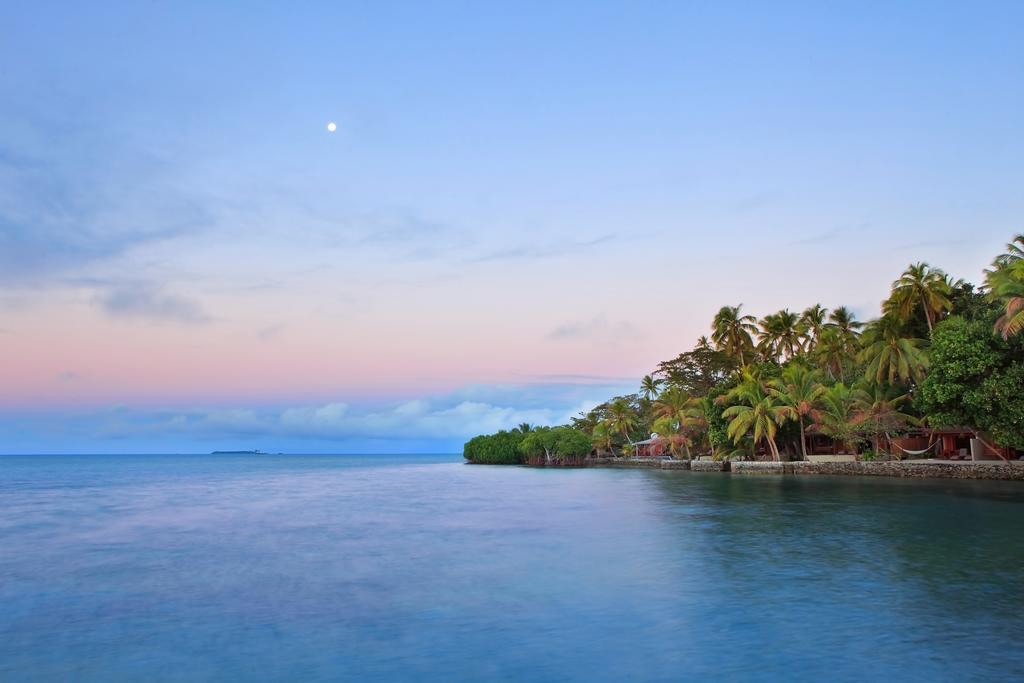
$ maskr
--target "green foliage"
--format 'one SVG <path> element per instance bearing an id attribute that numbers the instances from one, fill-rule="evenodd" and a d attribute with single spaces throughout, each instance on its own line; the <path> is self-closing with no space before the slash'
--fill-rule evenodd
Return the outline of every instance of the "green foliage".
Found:
<path id="1" fill-rule="evenodd" d="M 783 309 L 758 320 L 737 306 L 722 306 L 712 321 L 711 341 L 702 336 L 694 348 L 664 362 L 642 380 L 640 393 L 616 397 L 573 419 L 573 446 L 558 447 L 555 431 L 541 429 L 524 446 L 525 458 L 555 461 L 559 455 L 594 448 L 603 455 L 629 451 L 629 445 L 655 430 L 671 453 L 710 452 L 718 458 L 763 446 L 777 459 L 781 452 L 804 452 L 807 429 L 830 436 L 850 452 L 870 444 L 878 455 L 888 438 L 923 422 L 932 426 L 959 425 L 985 430 L 1000 444 L 1024 449 L 1024 333 L 1024 235 L 1019 235 L 986 271 L 987 292 L 923 263 L 911 264 L 893 284 L 890 297 L 883 303 L 881 316 L 864 325 L 845 305 L 830 310 L 816 303 L 799 314 Z M 506 445 L 472 441 L 467 446 L 467 459 L 514 460 Z M 992 334 L 993 325 L 1006 339 Z"/>
<path id="2" fill-rule="evenodd" d="M 952 317 L 939 324 L 933 334 L 931 370 L 918 391 L 917 405 L 926 414 L 931 427 L 969 425 L 989 433 L 998 444 L 1024 450 L 1024 350 L 1020 339 L 1009 341 L 993 334 L 991 323 L 983 320 L 967 321 L 959 317 Z"/>
<path id="3" fill-rule="evenodd" d="M 1006 338 L 1012 337 L 1024 331 L 1024 234 L 1018 234 L 1007 246 L 1007 251 L 993 260 L 992 269 L 986 271 L 986 282 L 991 294 L 992 300 L 1000 305 L 1003 315 L 996 321 L 995 329 Z"/>
<path id="4" fill-rule="evenodd" d="M 701 400 L 701 404 L 707 426 L 707 434 L 709 443 L 714 451 L 731 448 L 732 441 L 728 435 L 728 421 L 722 414 L 725 408 L 715 400 L 726 394 L 731 389 L 731 385 L 722 385 L 714 390 Z"/>
<path id="5" fill-rule="evenodd" d="M 742 304 L 735 306 L 723 306 L 715 316 L 712 325 L 712 339 L 715 343 L 717 348 L 742 367 L 752 359 L 754 345 L 752 336 L 757 333 L 756 319 L 754 316 L 741 314 Z"/>
<path id="6" fill-rule="evenodd" d="M 952 306 L 950 299 L 951 287 L 946 275 L 942 270 L 934 268 L 923 262 L 919 262 L 908 267 L 897 281 L 893 282 L 891 296 L 883 305 L 884 314 L 905 323 L 911 320 L 914 313 L 919 310 L 924 313 L 929 332 L 943 312 L 950 310 Z"/>
<path id="7" fill-rule="evenodd" d="M 958 316 L 970 321 L 979 320 L 991 320 L 998 316 L 1001 306 L 990 297 L 976 288 L 973 284 L 960 280 L 954 284 L 950 298 L 952 305 L 951 315 Z"/>
<path id="8" fill-rule="evenodd" d="M 551 428 L 545 427 L 537 428 L 525 436 L 518 446 L 520 452 L 530 464 L 565 464 L 578 463 L 591 452 L 591 439 L 584 433 L 572 427 L 564 426 Z"/>
<path id="9" fill-rule="evenodd" d="M 803 336 L 802 344 L 805 350 L 809 352 L 814 350 L 822 334 L 827 327 L 828 310 L 819 304 L 816 304 L 803 311 L 800 317 L 799 323 Z"/>
<path id="10" fill-rule="evenodd" d="M 759 324 L 761 329 L 758 349 L 766 360 L 775 361 L 781 358 L 788 359 L 803 351 L 803 340 L 805 329 L 798 314 L 791 312 L 786 308 L 775 313 L 767 315 Z"/>
<path id="11" fill-rule="evenodd" d="M 860 359 L 865 365 L 865 378 L 872 382 L 890 384 L 920 382 L 929 364 L 928 354 L 924 349 L 924 340 L 907 337 L 903 323 L 891 315 L 885 315 L 869 324 L 863 336 L 863 348 L 860 354 Z"/>
<path id="12" fill-rule="evenodd" d="M 764 442 L 773 460 L 780 459 L 775 437 L 779 426 L 796 415 L 790 407 L 780 404 L 775 396 L 770 393 L 768 386 L 770 381 L 766 373 L 758 372 L 759 368 L 747 368 L 742 371 L 740 383 L 718 401 L 729 406 L 722 412 L 722 417 L 728 419 L 727 435 L 732 439 L 734 444 L 738 444 L 748 435 L 752 437 L 754 444 Z"/>
<path id="13" fill-rule="evenodd" d="M 671 387 L 675 387 L 693 396 L 702 396 L 707 394 L 726 380 L 734 364 L 726 354 L 711 347 L 706 338 L 702 338 L 693 350 L 682 353 L 674 359 L 660 363 L 656 372 L 665 379 L 666 384 Z"/>
<path id="14" fill-rule="evenodd" d="M 806 459 L 806 450 L 805 427 L 808 420 L 812 421 L 816 418 L 820 401 L 827 388 L 820 381 L 819 372 L 795 361 L 783 370 L 780 377 L 772 381 L 768 392 L 780 403 L 790 409 L 786 416 L 797 421 L 799 429 L 799 447 L 802 458 Z"/>
<path id="15" fill-rule="evenodd" d="M 918 419 L 902 410 L 903 406 L 909 401 L 909 395 L 884 384 L 868 383 L 855 388 L 853 396 L 853 414 L 851 424 L 860 436 L 871 440 L 875 454 L 881 453 L 882 438 L 904 433 L 909 426 L 920 424 Z"/>
<path id="16" fill-rule="evenodd" d="M 640 393 L 643 398 L 649 401 L 657 398 L 660 391 L 660 387 L 665 381 L 658 379 L 651 375 L 645 375 L 641 380 L 641 389 Z"/>
<path id="17" fill-rule="evenodd" d="M 523 460 L 519 447 L 520 443 L 526 435 L 516 430 L 510 431 L 501 430 L 495 434 L 476 436 L 464 444 L 464 458 L 470 462 L 480 464 L 521 464 Z"/>
<path id="18" fill-rule="evenodd" d="M 828 388 L 821 398 L 821 405 L 818 415 L 818 421 L 817 425 L 822 433 L 842 444 L 846 452 L 856 452 L 856 446 L 860 439 L 858 429 L 854 422 L 855 415 L 856 391 L 840 382 Z"/>

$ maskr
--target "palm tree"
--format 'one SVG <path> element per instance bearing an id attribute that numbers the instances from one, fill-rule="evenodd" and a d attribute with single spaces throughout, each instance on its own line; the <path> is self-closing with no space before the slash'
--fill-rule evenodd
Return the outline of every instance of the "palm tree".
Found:
<path id="1" fill-rule="evenodd" d="M 864 324 L 856 319 L 855 315 L 846 306 L 840 306 L 832 311 L 829 316 L 829 326 L 837 330 L 843 341 L 852 347 L 860 334 L 859 330 L 864 327 Z"/>
<path id="2" fill-rule="evenodd" d="M 723 306 L 714 317 L 712 328 L 712 338 L 718 350 L 723 351 L 727 355 L 738 359 L 740 367 L 747 365 L 744 352 L 749 352 L 753 347 L 752 334 L 757 331 L 756 320 L 752 315 L 741 315 L 742 304 L 735 306 Z"/>
<path id="3" fill-rule="evenodd" d="M 591 435 L 591 442 L 599 454 L 606 451 L 613 454 L 614 442 L 614 435 L 605 422 L 600 422 L 595 425 Z"/>
<path id="4" fill-rule="evenodd" d="M 903 429 L 910 425 L 919 424 L 919 419 L 900 411 L 900 406 L 909 401 L 911 396 L 907 393 L 901 393 L 879 383 L 873 383 L 867 386 L 859 387 L 854 391 L 852 424 L 864 432 L 870 434 L 872 438 L 874 452 L 878 454 L 880 450 L 880 436 L 884 434 Z"/>
<path id="5" fill-rule="evenodd" d="M 816 371 L 797 363 L 784 369 L 780 377 L 772 382 L 768 392 L 783 405 L 791 409 L 791 416 L 797 420 L 800 430 L 800 442 L 802 458 L 807 459 L 805 431 L 805 420 L 809 418 L 815 422 L 820 399 L 827 389 L 819 381 L 819 376 Z"/>
<path id="6" fill-rule="evenodd" d="M 609 405 L 607 409 L 606 426 L 611 434 L 618 434 L 624 437 L 630 446 L 630 452 L 632 452 L 632 442 L 630 438 L 631 431 L 635 428 L 637 420 L 635 413 L 628 399 L 623 397 L 615 398 Z"/>
<path id="7" fill-rule="evenodd" d="M 687 460 L 691 460 L 690 447 L 692 441 L 688 434 L 682 431 L 677 431 L 677 423 L 668 417 L 662 417 L 655 420 L 653 427 L 655 432 L 659 435 L 659 440 L 668 445 L 669 451 L 672 456 L 677 457 L 682 453 L 681 449 L 685 451 L 687 455 Z"/>
<path id="8" fill-rule="evenodd" d="M 687 432 L 693 429 L 704 425 L 704 414 L 698 399 L 691 397 L 684 391 L 676 387 L 670 387 L 664 391 L 654 404 L 653 414 L 657 419 L 655 431 L 660 435 L 665 434 L 680 435 L 684 437 L 682 443 L 686 449 L 688 459 L 690 459 L 689 445 L 692 440 Z"/>
<path id="9" fill-rule="evenodd" d="M 915 308 L 920 305 L 924 311 L 930 333 L 934 327 L 934 323 L 943 312 L 951 310 L 952 304 L 949 298 L 951 290 L 946 274 L 940 269 L 933 268 L 923 261 L 908 266 L 899 279 L 893 282 L 890 298 L 884 303 L 884 311 L 904 322 L 910 318 Z"/>
<path id="10" fill-rule="evenodd" d="M 804 347 L 807 352 L 812 352 L 815 348 L 827 323 L 828 310 L 819 304 L 816 304 L 804 310 L 800 317 L 800 324 L 803 330 L 804 336 Z"/>
<path id="11" fill-rule="evenodd" d="M 799 316 L 786 309 L 767 316 L 759 323 L 761 328 L 759 348 L 766 359 L 773 360 L 780 356 L 784 358 L 792 358 L 802 348 L 801 341 L 803 334 Z"/>
<path id="12" fill-rule="evenodd" d="M 997 270 L 1017 262 L 1024 260 L 1024 233 L 1015 236 L 1011 242 L 1006 245 L 1006 252 L 996 257 L 992 264 L 993 270 Z M 994 271 L 986 270 L 986 275 Z"/>
<path id="13" fill-rule="evenodd" d="M 728 435 L 737 445 L 748 434 L 752 435 L 754 444 L 765 442 L 774 462 L 780 460 L 778 448 L 775 439 L 777 428 L 792 416 L 792 408 L 777 404 L 774 398 L 767 390 L 758 377 L 746 370 L 739 385 L 721 398 L 727 401 L 740 401 L 736 404 L 728 406 L 721 415 L 730 420 L 726 430 Z"/>
<path id="14" fill-rule="evenodd" d="M 870 323 L 865 331 L 863 340 L 864 344 L 859 357 L 866 365 L 865 378 L 876 383 L 886 382 L 890 384 L 916 382 L 920 382 L 928 365 L 928 355 L 923 349 L 923 340 L 905 337 L 903 323 L 889 315 L 884 315 Z"/>
<path id="15" fill-rule="evenodd" d="M 526 422 L 521 423 L 514 428 L 513 431 L 523 434 L 528 434 L 534 431 L 535 427 Z"/>
<path id="16" fill-rule="evenodd" d="M 649 374 L 643 377 L 641 381 L 641 393 L 647 400 L 651 400 L 657 397 L 659 392 L 659 388 L 665 381 L 656 378 Z"/>
<path id="17" fill-rule="evenodd" d="M 1003 301 L 1005 305 L 1005 312 L 996 322 L 995 329 L 1002 334 L 1005 339 L 1017 334 L 1024 330 L 1024 260 L 1006 268 L 999 275 L 991 280 L 991 292 L 994 297 Z"/>
<path id="18" fill-rule="evenodd" d="M 843 337 L 839 329 L 832 327 L 827 327 L 822 332 L 817 341 L 814 354 L 820 364 L 828 373 L 832 380 L 845 381 L 845 368 L 855 349 L 851 347 L 851 343 Z"/>
<path id="19" fill-rule="evenodd" d="M 854 404 L 856 397 L 855 391 L 840 381 L 826 390 L 820 398 L 821 407 L 817 415 L 817 422 L 815 426 L 823 433 L 837 442 L 841 443 L 846 451 L 855 451 L 855 442 L 858 432 L 857 427 L 854 423 Z"/>
<path id="20" fill-rule="evenodd" d="M 986 270 L 986 282 L 991 296 L 1005 305 L 1004 313 L 996 322 L 995 328 L 1005 339 L 1024 331 L 1024 234 L 1016 236 L 1012 242 L 1007 245 L 1007 252 L 994 259 L 992 270 Z"/>

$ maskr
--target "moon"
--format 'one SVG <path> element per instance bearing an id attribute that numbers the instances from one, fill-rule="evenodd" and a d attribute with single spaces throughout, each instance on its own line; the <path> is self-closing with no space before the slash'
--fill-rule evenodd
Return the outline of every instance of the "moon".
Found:
<path id="1" fill-rule="evenodd" d="M 337 127 L 336 123 L 332 121 L 328 123 L 326 127 L 327 131 L 332 133 L 336 131 Z"/>

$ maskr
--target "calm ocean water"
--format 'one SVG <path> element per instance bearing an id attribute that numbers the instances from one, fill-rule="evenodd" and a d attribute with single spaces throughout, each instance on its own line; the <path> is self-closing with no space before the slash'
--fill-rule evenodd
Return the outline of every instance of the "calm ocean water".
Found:
<path id="1" fill-rule="evenodd" d="M 1008 680 L 1024 678 L 1024 485 L 1012 482 L 959 482 L 842 478 L 747 478 L 683 472 L 533 469 L 466 465 L 449 456 L 0 456 L 0 681 L 62 680 L 643 681 L 714 680 Z"/>

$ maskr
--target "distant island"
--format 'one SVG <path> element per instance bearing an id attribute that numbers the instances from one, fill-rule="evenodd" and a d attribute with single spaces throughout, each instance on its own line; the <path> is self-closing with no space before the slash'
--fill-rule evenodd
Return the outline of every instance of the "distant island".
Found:
<path id="1" fill-rule="evenodd" d="M 229 450 L 225 451 L 217 450 L 211 452 L 212 455 L 248 455 L 267 454 L 260 450 L 256 449 L 254 450 Z"/>

